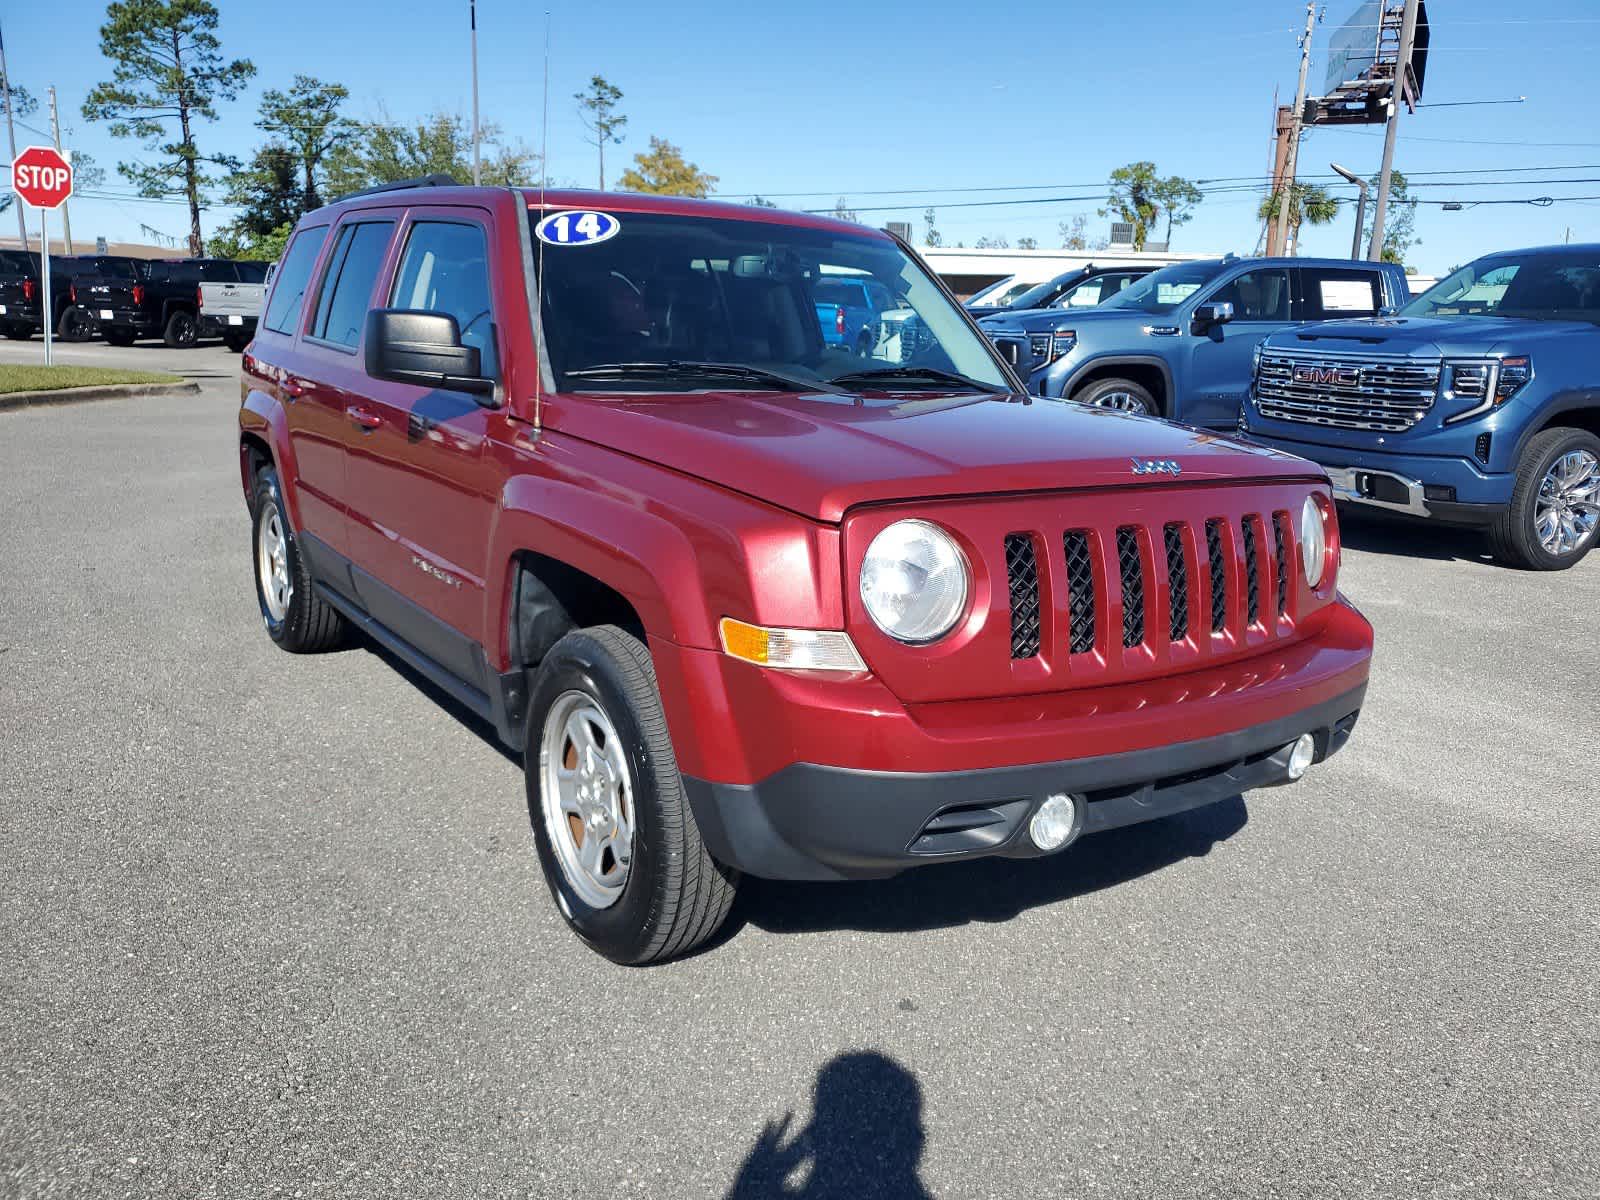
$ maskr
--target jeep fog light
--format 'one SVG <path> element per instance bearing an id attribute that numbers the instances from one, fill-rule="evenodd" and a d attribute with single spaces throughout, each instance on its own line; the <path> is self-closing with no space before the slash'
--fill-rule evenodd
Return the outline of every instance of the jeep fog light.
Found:
<path id="1" fill-rule="evenodd" d="M 1077 835 L 1080 825 L 1079 803 L 1074 797 L 1059 793 L 1048 796 L 1031 819 L 1029 827 L 1030 838 L 1040 850 L 1051 851 L 1062 848 Z"/>
<path id="2" fill-rule="evenodd" d="M 1287 778 L 1291 781 L 1297 781 L 1303 777 L 1313 761 L 1315 753 L 1315 741 L 1312 734 L 1307 733 L 1300 736 L 1294 744 L 1286 769 Z"/>

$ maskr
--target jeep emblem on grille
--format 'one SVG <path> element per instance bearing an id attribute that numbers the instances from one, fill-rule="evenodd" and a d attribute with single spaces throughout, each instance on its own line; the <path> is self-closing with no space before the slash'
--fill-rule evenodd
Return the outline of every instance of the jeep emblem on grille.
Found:
<path id="1" fill-rule="evenodd" d="M 1361 383 L 1360 369 L 1345 367 L 1323 367 L 1299 366 L 1294 368 L 1292 376 L 1295 383 L 1322 385 L 1357 386 Z"/>
<path id="2" fill-rule="evenodd" d="M 1137 476 L 1162 474 L 1175 477 L 1181 474 L 1182 469 L 1180 464 L 1175 460 L 1169 459 L 1146 459 L 1132 458 L 1132 474 Z"/>

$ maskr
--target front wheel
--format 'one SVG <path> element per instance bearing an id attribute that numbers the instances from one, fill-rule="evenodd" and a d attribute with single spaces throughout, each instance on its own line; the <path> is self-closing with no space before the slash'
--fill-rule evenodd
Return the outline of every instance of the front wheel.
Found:
<path id="1" fill-rule="evenodd" d="M 13 322 L 7 324 L 0 330 L 6 338 L 14 340 L 29 340 L 33 335 L 33 330 L 31 326 L 25 323 Z"/>
<path id="2" fill-rule="evenodd" d="M 192 313 L 180 310 L 171 314 L 165 327 L 163 337 L 165 345 L 171 348 L 191 349 L 198 341 L 199 331 L 197 319 Z"/>
<path id="3" fill-rule="evenodd" d="M 1072 399 L 1086 405 L 1113 409 L 1138 415 L 1160 415 L 1160 407 L 1153 395 L 1143 386 L 1131 380 L 1120 378 L 1109 378 L 1096 381 L 1075 393 Z"/>
<path id="4" fill-rule="evenodd" d="M 1537 570 L 1562 570 L 1577 564 L 1595 545 L 1600 524 L 1600 437 L 1581 429 L 1562 427 L 1545 430 L 1529 440 L 1520 455 L 1511 505 L 1488 530 L 1495 557 L 1510 565 Z"/>
<path id="5" fill-rule="evenodd" d="M 133 345 L 136 339 L 136 333 L 132 328 L 110 327 L 102 330 L 102 335 L 105 341 L 110 345 L 118 347 L 129 347 Z"/>
<path id="6" fill-rule="evenodd" d="M 638 638 L 614 626 L 600 626 L 569 633 L 555 645 L 540 666 L 530 696 L 525 755 L 526 787 L 536 845 L 548 886 L 569 926 L 591 947 L 614 962 L 638 966 L 685 954 L 710 938 L 725 920 L 735 895 L 737 875 L 714 861 L 705 849 L 678 772 L 649 652 Z"/>

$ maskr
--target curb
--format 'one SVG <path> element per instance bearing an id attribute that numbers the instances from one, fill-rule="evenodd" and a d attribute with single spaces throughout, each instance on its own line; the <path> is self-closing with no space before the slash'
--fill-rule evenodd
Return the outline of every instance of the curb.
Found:
<path id="1" fill-rule="evenodd" d="M 0 412 L 15 409 L 109 399 L 184 393 L 198 393 L 199 385 L 191 380 L 183 380 L 172 384 L 160 383 L 114 384 L 0 394 Z"/>

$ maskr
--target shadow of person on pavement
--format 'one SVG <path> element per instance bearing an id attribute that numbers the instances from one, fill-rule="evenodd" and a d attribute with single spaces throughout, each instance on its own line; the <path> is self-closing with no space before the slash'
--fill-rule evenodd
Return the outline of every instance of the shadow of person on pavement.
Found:
<path id="1" fill-rule="evenodd" d="M 810 1124 L 791 1137 L 792 1111 L 779 1122 L 768 1122 L 747 1156 L 726 1200 L 840 1200 L 869 1197 L 875 1200 L 927 1200 L 930 1196 L 918 1173 L 925 1141 L 920 1085 L 911 1071 L 876 1051 L 837 1055 L 818 1072 Z"/>

